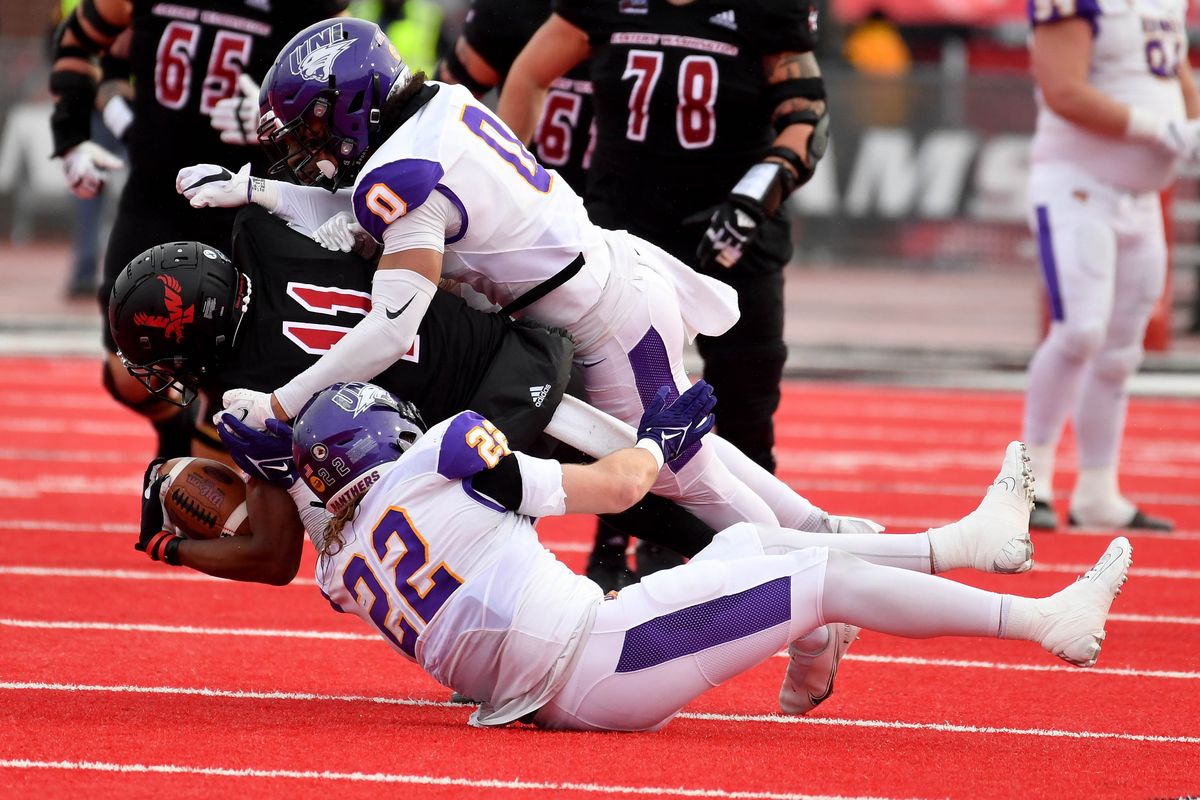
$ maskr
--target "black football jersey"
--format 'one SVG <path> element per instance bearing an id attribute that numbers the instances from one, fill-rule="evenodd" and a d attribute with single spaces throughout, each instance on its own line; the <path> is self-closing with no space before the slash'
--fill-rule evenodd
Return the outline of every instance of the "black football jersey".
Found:
<path id="1" fill-rule="evenodd" d="M 580 194 L 584 192 L 585 178 L 595 133 L 593 126 L 592 91 L 587 62 L 576 67 L 549 88 L 540 124 L 534 136 L 534 153 L 542 164 L 555 170 Z M 466 40 L 500 76 L 502 86 L 513 63 L 525 45 L 551 13 L 551 0 L 472 0 L 462 35 Z"/>
<path id="2" fill-rule="evenodd" d="M 131 165 L 145 175 L 167 176 L 143 186 L 144 191 L 174 192 L 174 176 L 181 167 L 207 161 L 235 168 L 251 160 L 258 175 L 267 164 L 261 148 L 225 145 L 211 126 L 210 117 L 217 101 L 238 93 L 237 79 L 244 71 L 260 83 L 278 53 L 292 36 L 308 25 L 334 15 L 347 6 L 346 0 L 173 0 L 170 4 L 153 0 L 134 0 L 129 64 L 134 88 L 134 119 L 128 134 Z"/>
<path id="3" fill-rule="evenodd" d="M 232 351 L 225 355 L 213 380 L 203 387 L 211 407 L 218 408 L 224 391 L 239 387 L 271 392 L 311 365 L 369 311 L 374 266 L 354 256 L 327 251 L 260 209 L 251 209 L 254 218 L 240 217 L 235 230 L 233 261 L 251 280 L 251 305 L 239 327 Z M 499 316 L 471 309 L 459 298 L 438 290 L 421 322 L 411 351 L 372 381 L 418 406 L 429 425 L 468 408 L 479 391 L 494 356 L 509 333 L 510 322 Z M 493 409 L 477 408 L 486 415 Z"/>
<path id="4" fill-rule="evenodd" d="M 588 198 L 623 208 L 626 214 L 659 226 L 677 226 L 681 219 L 720 203 L 745 171 L 763 156 L 776 136 L 770 122 L 763 57 L 774 53 L 812 51 L 816 34 L 816 14 L 806 2 L 779 0 L 698 0 L 678 7 L 664 0 L 554 0 L 554 11 L 587 33 L 592 51 L 590 72 L 598 127 L 588 183 Z"/>

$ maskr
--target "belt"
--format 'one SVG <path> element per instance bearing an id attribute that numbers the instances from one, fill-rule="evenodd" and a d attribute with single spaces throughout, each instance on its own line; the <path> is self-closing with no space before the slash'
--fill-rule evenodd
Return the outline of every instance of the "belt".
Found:
<path id="1" fill-rule="evenodd" d="M 524 309 L 543 298 L 552 291 L 558 288 L 580 272 L 586 262 L 583 254 L 581 251 L 577 257 L 565 267 L 555 274 L 501 308 L 499 313 L 503 315 L 512 315 Z"/>

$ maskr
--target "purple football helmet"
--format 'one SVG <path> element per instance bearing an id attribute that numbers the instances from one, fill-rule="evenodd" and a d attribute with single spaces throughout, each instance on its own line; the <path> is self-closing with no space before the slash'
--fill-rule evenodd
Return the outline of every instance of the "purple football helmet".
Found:
<path id="1" fill-rule="evenodd" d="M 280 51 L 263 84 L 259 110 L 270 110 L 259 130 L 260 140 L 274 159 L 270 174 L 285 174 L 299 184 L 320 186 L 334 191 L 353 182 L 370 153 L 374 135 L 379 129 L 386 98 L 410 84 L 411 72 L 392 43 L 375 23 L 355 18 L 334 18 L 304 28 Z"/>
<path id="2" fill-rule="evenodd" d="M 380 478 L 379 467 L 400 457 L 425 431 L 426 427 L 417 409 L 412 403 L 399 400 L 385 390 L 368 382 L 336 383 L 314 395 L 300 411 L 293 429 L 293 454 L 300 477 L 309 485 L 331 513 L 338 514 L 350 503 L 363 494 Z"/>

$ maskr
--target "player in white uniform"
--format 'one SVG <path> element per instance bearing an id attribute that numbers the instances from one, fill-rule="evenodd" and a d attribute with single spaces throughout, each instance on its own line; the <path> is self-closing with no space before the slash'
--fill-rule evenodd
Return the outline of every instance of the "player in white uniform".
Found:
<path id="1" fill-rule="evenodd" d="M 594 582 L 573 573 L 538 543 L 531 518 L 565 513 L 617 511 L 636 501 L 653 484 L 660 469 L 677 459 L 711 427 L 711 389 L 701 382 L 670 406 L 653 405 L 640 422 L 637 446 L 617 451 L 591 465 L 566 465 L 509 452 L 502 433 L 475 412 L 464 412 L 424 432 L 414 408 L 369 383 L 338 384 L 319 393 L 300 412 L 293 434 L 275 420 L 270 427 L 294 456 L 293 475 L 312 488 L 333 516 L 314 520 L 305 502 L 300 509 L 318 552 L 317 581 L 336 610 L 358 614 L 404 655 L 448 687 L 482 702 L 471 723 L 498 726 L 522 719 L 551 729 L 656 730 L 697 696 L 834 621 L 910 637 L 956 635 L 1027 639 L 1080 667 L 1095 664 L 1110 604 L 1125 578 L 1132 554 L 1127 539 L 1117 538 L 1083 579 L 1046 599 L 995 594 L 911 570 L 912 564 L 887 557 L 879 544 L 895 536 L 875 534 L 805 535 L 765 525 L 738 524 L 722 532 L 688 564 L 652 575 L 606 599 Z M 1026 527 L 1032 493 L 1020 443 L 1013 442 L 983 505 L 1003 509 L 995 525 Z M 934 546 L 933 555 L 945 568 L 970 565 L 964 550 Z M 780 702 L 786 711 L 793 688 L 786 680 Z"/>
<path id="2" fill-rule="evenodd" d="M 1170 184 L 1179 160 L 1196 161 L 1200 153 L 1200 101 L 1187 60 L 1186 0 L 1076 0 L 1070 3 L 1031 0 L 1031 61 L 1038 90 L 1039 114 L 1031 151 L 1030 223 L 1037 239 L 1052 317 L 1050 331 L 1030 363 L 1024 429 L 1038 489 L 1032 527 L 1054 529 L 1058 524 L 1051 502 L 1056 447 L 1066 419 L 1072 412 L 1078 446 L 1079 473 L 1070 502 L 1071 522 L 1089 526 L 1171 530 L 1170 522 L 1147 516 L 1119 493 L 1117 466 L 1127 403 L 1126 384 L 1141 362 L 1144 331 L 1164 284 L 1166 249 L 1158 192 Z"/>
<path id="3" fill-rule="evenodd" d="M 305 29 L 283 49 L 263 89 L 275 121 L 263 140 L 281 151 L 278 167 L 309 188 L 278 184 L 201 165 L 181 171 L 176 186 L 197 206 L 258 202 L 303 229 L 348 232 L 348 214 L 384 247 L 372 293 L 373 310 L 317 364 L 268 396 L 244 391 L 226 399 L 227 408 L 239 408 L 256 428 L 270 413 L 289 419 L 313 392 L 337 380 L 368 380 L 407 351 L 419 321 L 442 277 L 467 284 L 501 309 L 570 331 L 591 404 L 633 425 L 658 387 L 669 380 L 680 392 L 690 384 L 681 363 L 685 342 L 699 333 L 717 335 L 738 319 L 734 291 L 691 270 L 654 245 L 621 232 L 601 229 L 588 220 L 581 199 L 553 172 L 543 168 L 499 119 L 463 88 L 411 77 L 401 58 L 371 22 L 336 19 Z M 663 473 L 654 493 L 675 499 L 716 529 L 741 520 L 783 525 L 804 530 L 831 530 L 829 517 L 717 436 Z M 352 197 L 321 192 L 353 183 Z"/>

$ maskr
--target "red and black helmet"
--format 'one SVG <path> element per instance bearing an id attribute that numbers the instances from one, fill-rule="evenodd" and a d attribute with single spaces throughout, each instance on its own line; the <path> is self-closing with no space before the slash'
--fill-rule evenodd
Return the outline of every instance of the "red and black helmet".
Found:
<path id="1" fill-rule="evenodd" d="M 152 247 L 131 261 L 117 277 L 112 290 L 108 312 L 108 324 L 124 367 L 154 395 L 178 405 L 186 405 L 194 399 L 204 378 L 214 370 L 233 343 L 248 305 L 251 291 L 249 279 L 235 268 L 230 260 L 217 249 L 199 242 L 173 242 Z"/>

